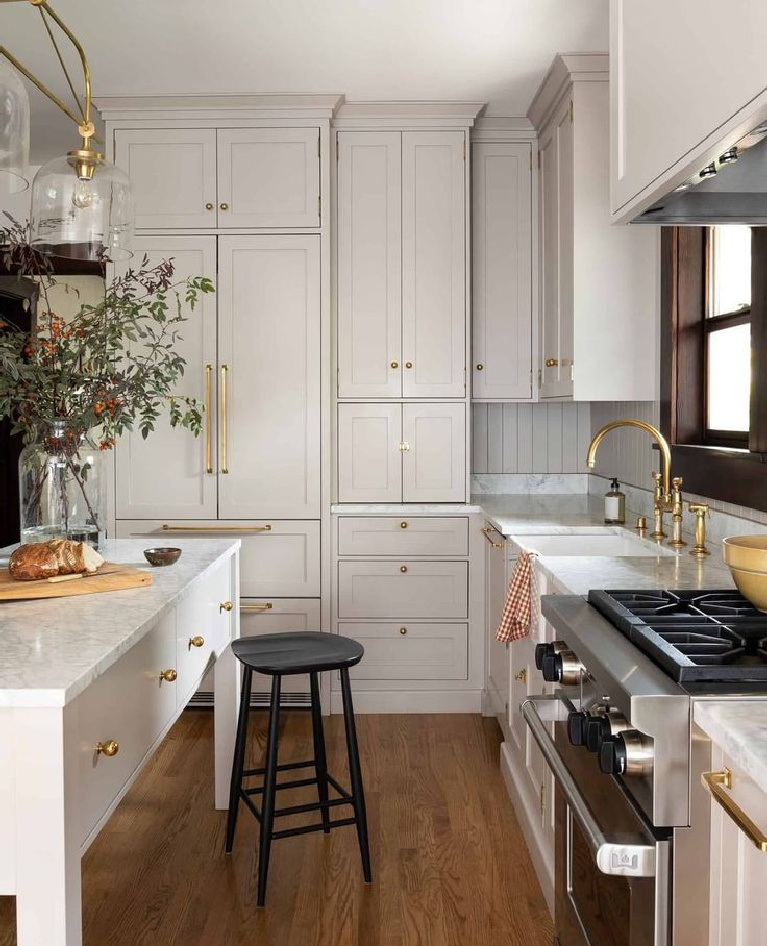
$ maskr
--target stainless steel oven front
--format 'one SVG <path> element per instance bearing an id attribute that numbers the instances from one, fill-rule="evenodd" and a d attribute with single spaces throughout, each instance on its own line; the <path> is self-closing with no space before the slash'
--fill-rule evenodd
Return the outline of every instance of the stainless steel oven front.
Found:
<path id="1" fill-rule="evenodd" d="M 616 779 L 601 772 L 593 755 L 584 748 L 573 747 L 567 738 L 566 716 L 573 706 L 564 696 L 531 697 L 523 703 L 522 713 L 554 777 L 556 785 L 555 800 L 555 927 L 558 946 L 669 946 L 671 939 L 671 895 L 672 842 L 670 831 L 655 829 L 633 803 L 627 789 Z"/>

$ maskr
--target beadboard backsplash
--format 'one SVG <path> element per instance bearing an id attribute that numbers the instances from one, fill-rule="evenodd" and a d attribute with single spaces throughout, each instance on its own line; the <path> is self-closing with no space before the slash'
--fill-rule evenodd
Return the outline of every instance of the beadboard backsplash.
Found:
<path id="1" fill-rule="evenodd" d="M 652 489 L 652 472 L 660 470 L 660 453 L 652 447 L 654 442 L 650 435 L 639 429 L 627 427 L 610 432 L 599 447 L 595 471 L 598 476 L 617 477 L 620 482 L 642 488 Z M 593 402 L 591 406 L 591 428 L 593 434 L 607 423 L 623 419 L 637 419 L 659 427 L 659 402 Z"/>

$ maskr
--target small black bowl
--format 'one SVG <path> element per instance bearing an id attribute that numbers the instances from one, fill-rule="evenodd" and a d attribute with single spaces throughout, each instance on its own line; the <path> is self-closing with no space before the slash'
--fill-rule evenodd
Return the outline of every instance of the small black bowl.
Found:
<path id="1" fill-rule="evenodd" d="M 178 561 L 182 553 L 182 549 L 175 547 L 159 547 L 144 550 L 144 556 L 151 565 L 156 567 L 172 565 Z"/>

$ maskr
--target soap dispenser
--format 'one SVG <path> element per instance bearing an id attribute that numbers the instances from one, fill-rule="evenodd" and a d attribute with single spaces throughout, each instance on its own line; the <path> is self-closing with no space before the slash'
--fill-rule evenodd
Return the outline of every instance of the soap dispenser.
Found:
<path id="1" fill-rule="evenodd" d="M 626 497 L 620 489 L 620 484 L 616 478 L 613 477 L 610 490 L 605 494 L 604 503 L 604 521 L 608 524 L 625 524 Z"/>

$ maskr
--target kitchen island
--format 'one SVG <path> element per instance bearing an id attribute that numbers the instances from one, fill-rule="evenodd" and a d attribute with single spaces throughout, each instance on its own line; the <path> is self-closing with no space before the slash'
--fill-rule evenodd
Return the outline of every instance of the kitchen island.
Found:
<path id="1" fill-rule="evenodd" d="M 16 895 L 18 946 L 78 946 L 82 943 L 80 858 L 186 705 L 206 671 L 215 665 L 215 807 L 226 809 L 238 701 L 237 666 L 228 643 L 239 634 L 239 541 L 194 539 L 179 543 L 184 551 L 177 565 L 151 570 L 153 584 L 125 591 L 51 599 L 0 603 L 0 895 Z M 104 554 L 106 561 L 148 568 L 142 554 L 145 541 L 108 541 Z"/>

